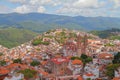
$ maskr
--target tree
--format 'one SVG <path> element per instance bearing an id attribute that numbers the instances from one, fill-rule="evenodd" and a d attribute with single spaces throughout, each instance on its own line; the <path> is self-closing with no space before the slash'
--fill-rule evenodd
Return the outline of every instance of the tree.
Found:
<path id="1" fill-rule="evenodd" d="M 18 72 L 24 74 L 24 77 L 28 79 L 32 78 L 38 73 L 34 70 L 28 69 L 24 69 L 26 70 L 21 70 Z"/>
<path id="2" fill-rule="evenodd" d="M 32 66 L 37 66 L 41 63 L 38 61 L 33 61 L 29 64 Z"/>
<path id="3" fill-rule="evenodd" d="M 82 61 L 84 66 L 88 63 L 92 61 L 92 58 L 87 56 L 88 55 L 82 54 L 80 58 Z"/>
<path id="4" fill-rule="evenodd" d="M 117 70 L 118 67 L 120 67 L 120 52 L 118 52 L 114 57 L 113 62 L 112 60 L 113 64 L 109 64 L 106 68 L 106 75 L 110 78 L 108 79 L 112 79 L 115 75 L 114 76 L 114 71 Z"/>
<path id="5" fill-rule="evenodd" d="M 35 46 L 40 45 L 38 44 L 49 45 L 50 43 L 51 42 L 44 41 L 43 42 L 41 37 L 40 39 L 36 39 L 32 41 L 32 44 Z"/>
<path id="6" fill-rule="evenodd" d="M 77 59 L 82 60 L 78 57 L 73 56 L 72 58 L 71 56 L 71 60 L 73 60 Z"/>
<path id="7" fill-rule="evenodd" d="M 13 62 L 14 63 L 20 63 L 21 65 L 22 61 L 19 57 L 18 59 L 14 59 Z"/>
<path id="8" fill-rule="evenodd" d="M 69 38 L 76 38 L 77 36 L 77 34 L 73 32 L 72 32 L 70 33 L 69 34 Z"/>
<path id="9" fill-rule="evenodd" d="M 0 53 L 0 56 L 4 55 L 2 54 L 4 53 Z"/>
<path id="10" fill-rule="evenodd" d="M 0 62 L 0 66 L 2 66 L 6 65 L 6 61 L 2 60 Z"/>
<path id="11" fill-rule="evenodd" d="M 114 64 L 120 64 L 120 52 L 119 52 L 114 56 L 113 63 Z"/>
<path id="12" fill-rule="evenodd" d="M 109 64 L 106 68 L 106 75 L 110 78 L 108 79 L 112 79 L 114 76 L 114 72 L 119 66 L 120 68 L 120 64 Z"/>
<path id="13" fill-rule="evenodd" d="M 91 80 L 91 78 L 87 78 L 87 80 Z"/>
<path id="14" fill-rule="evenodd" d="M 92 58 L 84 54 L 82 54 L 80 58 L 82 60 L 83 64 L 82 73 L 84 73 L 84 69 L 87 63 L 91 62 L 92 60 Z"/>

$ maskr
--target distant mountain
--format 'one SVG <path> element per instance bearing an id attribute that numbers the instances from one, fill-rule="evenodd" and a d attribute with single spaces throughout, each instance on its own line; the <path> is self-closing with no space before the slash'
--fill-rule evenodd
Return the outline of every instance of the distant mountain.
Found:
<path id="1" fill-rule="evenodd" d="M 111 28 L 120 28 L 120 18 L 104 17 L 88 17 L 78 16 L 74 17 L 58 15 L 49 14 L 35 13 L 22 14 L 14 13 L 10 13 L 8 14 L 0 14 L 0 27 L 7 27 L 12 26 L 14 27 L 27 29 L 38 32 L 42 32 L 46 31 L 50 29 L 59 28 L 64 28 L 80 30 L 103 30 Z"/>
<path id="2" fill-rule="evenodd" d="M 107 39 L 105 38 L 109 39 L 113 39 L 112 40 L 116 39 L 120 40 L 120 29 L 114 28 L 110 29 L 101 31 L 94 31 L 96 30 L 89 32 L 95 35 L 101 37 L 99 38 Z"/>
<path id="3" fill-rule="evenodd" d="M 19 29 L 15 28 L 13 28 L 9 27 L 11 28 L 0 29 L 0 45 L 2 45 L 6 47 L 11 48 L 19 45 L 26 42 L 31 40 L 32 39 L 39 34 L 36 33 L 28 30 Z"/>

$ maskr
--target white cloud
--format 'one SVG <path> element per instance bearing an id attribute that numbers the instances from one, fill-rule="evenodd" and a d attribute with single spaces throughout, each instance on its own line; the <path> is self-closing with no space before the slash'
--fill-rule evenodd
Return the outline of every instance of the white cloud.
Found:
<path id="1" fill-rule="evenodd" d="M 98 0 L 77 0 L 75 1 L 71 1 L 71 4 L 66 2 L 67 3 L 64 3 L 63 7 L 62 7 L 56 11 L 59 15 L 59 12 L 61 14 L 65 14 L 70 13 L 74 15 L 78 14 L 79 15 L 88 16 L 92 15 L 90 16 L 96 16 L 97 15 L 97 11 L 96 13 L 97 9 L 103 8 L 105 6 L 105 2 L 101 1 L 101 2 Z"/>
<path id="2" fill-rule="evenodd" d="M 98 0 L 79 0 L 73 3 L 73 7 L 80 8 L 86 8 L 87 6 L 87 8 L 91 7 L 95 7 L 95 8 L 99 6 L 98 4 Z"/>
<path id="3" fill-rule="evenodd" d="M 41 6 L 37 5 L 39 6 L 29 5 L 21 5 L 23 6 L 19 6 L 14 9 L 14 12 L 23 13 L 35 12 L 44 13 L 46 10 L 44 6 Z"/>
<path id="4" fill-rule="evenodd" d="M 105 5 L 105 1 L 93 0 L 73 0 L 67 1 L 68 0 L 64 1 L 61 1 L 61 2 L 63 5 L 63 7 L 67 7 L 78 8 L 97 8 L 101 7 Z"/>
<path id="5" fill-rule="evenodd" d="M 48 5 L 49 4 L 54 5 L 52 4 L 56 1 L 54 0 L 9 0 L 10 2 L 15 3 L 21 3 L 25 5 L 25 4 L 30 5 Z"/>
<path id="6" fill-rule="evenodd" d="M 115 8 L 119 8 L 120 6 L 120 0 L 113 0 L 114 4 L 114 6 Z"/>
<path id="7" fill-rule="evenodd" d="M 45 6 L 57 6 L 59 2 L 57 3 L 56 1 L 58 0 L 55 0 L 55 3 L 54 0 L 24 0 L 24 3 L 17 7 L 13 10 L 14 12 L 23 13 L 35 12 L 39 12 L 42 13 L 46 11 Z M 20 3 L 23 1 L 19 0 L 12 0 L 12 2 Z"/>
<path id="8" fill-rule="evenodd" d="M 43 12 L 48 13 L 53 13 L 57 14 L 70 15 L 76 15 L 91 16 L 108 16 L 113 14 L 114 15 L 119 15 L 115 13 L 119 13 L 120 11 L 119 12 L 120 8 L 120 0 L 9 0 L 7 1 L 14 3 L 12 4 L 18 3 L 16 4 L 20 4 L 20 5 L 16 7 L 13 11 L 16 12 L 23 13 L 36 12 L 45 13 Z M 117 11 L 113 13 L 114 10 L 115 10 Z"/>
<path id="9" fill-rule="evenodd" d="M 37 5 L 35 4 L 43 5 L 48 4 L 52 2 L 52 0 L 31 0 L 28 2 L 32 5 Z"/>
<path id="10" fill-rule="evenodd" d="M 71 14 L 76 16 L 77 13 L 77 15 L 86 16 L 94 16 L 92 17 L 96 16 L 100 16 L 101 15 L 102 16 L 107 15 L 103 12 L 98 12 L 97 9 L 88 9 L 90 8 L 86 9 L 88 8 L 84 9 L 72 8 L 67 9 L 69 8 L 64 8 L 57 11 L 58 14 L 65 14 L 70 15 L 67 13 L 71 13 L 70 16 Z"/>
<path id="11" fill-rule="evenodd" d="M 28 3 L 31 5 L 40 5 L 38 6 L 42 5 L 43 7 L 43 5 L 56 6 L 60 4 L 60 1 L 58 0 L 30 0 Z"/>
<path id="12" fill-rule="evenodd" d="M 23 6 L 16 7 L 14 10 L 15 12 L 22 13 L 27 13 L 31 11 L 29 7 L 25 5 L 21 5 Z"/>
<path id="13" fill-rule="evenodd" d="M 46 9 L 42 6 L 40 6 L 37 10 L 37 12 L 42 13 L 46 11 Z"/>

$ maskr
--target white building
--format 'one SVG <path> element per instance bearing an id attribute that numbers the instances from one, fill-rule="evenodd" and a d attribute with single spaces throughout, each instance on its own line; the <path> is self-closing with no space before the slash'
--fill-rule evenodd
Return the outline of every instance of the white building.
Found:
<path id="1" fill-rule="evenodd" d="M 100 53 L 98 56 L 99 60 L 99 64 L 104 65 L 106 65 L 112 63 L 112 61 L 114 56 L 112 54 L 108 53 Z"/>
<path id="2" fill-rule="evenodd" d="M 75 60 L 70 61 L 68 67 L 72 72 L 73 75 L 77 75 L 81 73 L 82 68 L 83 64 L 82 66 L 82 61 L 80 60 L 75 59 Z"/>
<path id="3" fill-rule="evenodd" d="M 120 66 L 117 71 L 115 69 L 115 77 L 119 77 L 120 79 Z"/>
<path id="4" fill-rule="evenodd" d="M 24 75 L 20 73 L 17 73 L 11 76 L 7 77 L 6 76 L 4 80 L 20 80 L 24 79 Z"/>
<path id="5" fill-rule="evenodd" d="M 83 79 L 86 80 L 89 78 L 93 80 L 97 79 L 98 77 L 99 79 L 99 66 L 98 66 L 94 64 L 89 63 L 89 64 L 86 65 L 84 69 L 85 71 L 84 76 L 83 74 Z"/>

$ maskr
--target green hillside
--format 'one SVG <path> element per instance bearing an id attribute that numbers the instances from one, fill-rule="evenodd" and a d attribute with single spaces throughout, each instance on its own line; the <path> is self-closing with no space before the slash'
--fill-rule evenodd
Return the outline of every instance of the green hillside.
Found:
<path id="1" fill-rule="evenodd" d="M 91 33 L 100 37 L 100 38 L 104 38 L 105 40 L 105 38 L 115 40 L 116 39 L 120 40 L 120 29 L 114 28 L 110 29 L 101 31 L 94 31 L 96 30 L 89 32 Z"/>
<path id="2" fill-rule="evenodd" d="M 31 30 L 32 31 L 40 33 L 47 31 L 51 29 L 62 28 L 64 28 L 73 29 L 71 30 L 75 29 L 79 30 L 83 30 L 82 27 L 74 23 L 69 23 L 62 25 L 58 25 L 54 23 L 45 23 L 39 22 L 35 21 L 37 22 L 31 21 L 24 21 L 26 22 L 22 22 L 18 24 L 21 25 L 23 29 Z"/>
<path id="3" fill-rule="evenodd" d="M 2 45 L 6 47 L 10 48 L 20 45 L 22 43 L 24 43 L 31 40 L 32 39 L 39 34 L 36 33 L 28 30 L 19 29 L 15 28 L 6 28 L 4 29 L 0 29 L 0 45 Z"/>

